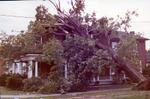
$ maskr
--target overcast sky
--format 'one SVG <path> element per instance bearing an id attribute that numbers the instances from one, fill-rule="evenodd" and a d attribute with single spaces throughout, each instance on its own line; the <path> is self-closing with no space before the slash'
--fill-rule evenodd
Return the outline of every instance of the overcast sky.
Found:
<path id="1" fill-rule="evenodd" d="M 136 32 L 140 32 L 143 33 L 144 37 L 150 38 L 150 0 L 85 0 L 85 11 L 91 13 L 94 11 L 97 15 L 97 17 L 107 16 L 108 17 L 115 17 L 118 15 L 123 16 L 126 11 L 127 13 L 127 10 L 131 11 L 136 10 L 139 15 L 138 17 L 134 17 L 132 21 L 132 28 L 129 30 L 132 30 Z M 54 8 L 50 3 L 48 0 L 43 1 L 41 0 L 32 0 L 34 1 L 28 0 L 30 1 L 0 1 L 0 31 L 3 31 L 9 34 L 16 34 L 20 33 L 16 31 L 26 30 L 28 25 L 31 20 L 34 20 L 35 12 L 36 14 L 35 9 L 37 6 L 42 4 L 42 5 L 46 6 L 49 10 L 49 12 L 54 13 L 56 12 Z M 65 9 L 68 9 L 70 0 L 60 0 L 62 5 L 61 7 Z M 30 18 L 20 18 L 14 16 L 21 16 L 32 17 Z M 150 41 L 148 41 L 147 46 L 146 44 L 147 49 L 150 48 Z M 12 15 L 15 17 L 8 17 L 8 15 Z"/>

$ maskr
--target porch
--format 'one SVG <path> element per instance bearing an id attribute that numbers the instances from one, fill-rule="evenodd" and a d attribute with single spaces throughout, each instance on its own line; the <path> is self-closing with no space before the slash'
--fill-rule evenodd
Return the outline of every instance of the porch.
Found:
<path id="1" fill-rule="evenodd" d="M 14 61 L 9 67 L 9 72 L 14 74 L 18 74 L 26 76 L 28 78 L 36 77 L 45 78 L 49 75 L 48 74 L 50 71 L 51 66 L 43 62 L 39 62 L 37 59 L 37 57 L 38 57 L 42 54 L 27 54 L 23 56 L 22 55 L 20 59 L 16 60 L 14 60 Z"/>

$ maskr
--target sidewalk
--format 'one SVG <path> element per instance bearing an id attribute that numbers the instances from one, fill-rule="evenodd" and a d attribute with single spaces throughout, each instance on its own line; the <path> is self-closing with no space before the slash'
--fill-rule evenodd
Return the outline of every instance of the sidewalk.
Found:
<path id="1" fill-rule="evenodd" d="M 34 94 L 30 95 L 0 95 L 0 99 L 7 98 L 19 99 L 22 98 L 35 98 L 40 97 L 38 98 L 42 97 L 53 96 L 59 96 L 61 94 L 52 94 L 48 95 L 40 94 Z"/>

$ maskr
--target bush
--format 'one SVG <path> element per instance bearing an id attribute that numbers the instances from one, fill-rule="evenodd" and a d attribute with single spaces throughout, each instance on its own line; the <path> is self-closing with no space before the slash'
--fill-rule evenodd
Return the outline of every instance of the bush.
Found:
<path id="1" fill-rule="evenodd" d="M 82 91 L 86 91 L 88 87 L 88 83 L 89 84 L 85 77 L 79 77 L 81 78 L 71 80 L 70 83 L 71 84 L 66 84 L 70 86 L 67 86 L 71 88 L 67 88 L 70 90 L 68 90 L 69 92 Z"/>
<path id="2" fill-rule="evenodd" d="M 58 82 L 52 81 L 47 84 L 41 87 L 38 92 L 45 94 L 54 93 L 55 93 L 59 91 L 59 88 L 60 84 Z"/>
<path id="3" fill-rule="evenodd" d="M 34 91 L 38 91 L 43 84 L 43 81 L 39 78 L 38 78 L 32 77 L 34 78 L 26 79 L 22 82 L 24 82 L 24 85 L 23 90 L 26 91 L 33 92 Z"/>
<path id="4" fill-rule="evenodd" d="M 11 75 L 11 76 L 7 78 L 6 83 L 6 87 L 14 90 L 21 90 L 23 86 L 23 81 L 22 83 L 23 79 L 20 75 L 16 74 L 13 75 Z"/>
<path id="5" fill-rule="evenodd" d="M 57 93 L 58 92 L 64 94 L 62 93 L 68 92 L 81 91 L 85 91 L 87 88 L 87 83 L 84 81 L 78 80 L 80 79 L 71 81 L 65 80 L 64 79 L 60 81 L 58 80 L 54 81 L 56 80 L 51 80 L 51 81 L 40 88 L 38 92 L 41 93 L 46 94 L 53 93 Z"/>
<path id="6" fill-rule="evenodd" d="M 77 82 L 73 82 L 73 83 L 70 87 L 70 91 L 69 89 L 70 92 L 79 91 L 85 91 L 87 87 L 87 84 L 83 82 L 79 81 L 75 81 Z"/>
<path id="7" fill-rule="evenodd" d="M 6 82 L 7 78 L 11 75 L 5 74 L 4 74 L 0 76 L 0 86 L 5 86 L 6 84 Z"/>

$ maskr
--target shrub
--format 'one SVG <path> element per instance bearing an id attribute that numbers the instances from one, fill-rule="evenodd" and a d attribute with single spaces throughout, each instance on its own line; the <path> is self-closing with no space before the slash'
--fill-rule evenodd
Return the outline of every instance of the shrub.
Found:
<path id="1" fill-rule="evenodd" d="M 33 92 L 34 91 L 38 91 L 43 84 L 43 81 L 39 78 L 38 78 L 32 77 L 34 78 L 26 79 L 22 82 L 24 82 L 24 85 L 23 90 L 26 91 Z"/>
<path id="2" fill-rule="evenodd" d="M 68 89 L 69 92 L 80 91 L 86 91 L 88 87 L 89 84 L 86 78 L 87 77 L 82 76 L 76 79 L 72 78 L 74 79 L 72 79 L 68 82 L 66 83 L 68 84 L 66 84 L 69 90 Z M 69 89 L 69 87 L 70 87 L 70 88 Z"/>
<path id="3" fill-rule="evenodd" d="M 5 86 L 6 84 L 6 82 L 7 78 L 11 75 L 7 74 L 4 74 L 0 76 L 0 86 Z"/>
<path id="4" fill-rule="evenodd" d="M 52 80 L 48 83 L 41 87 L 38 91 L 40 93 L 46 94 L 53 93 L 57 93 L 58 92 L 64 94 L 62 93 L 68 92 L 81 91 L 85 91 L 87 88 L 87 83 L 84 81 L 77 79 L 79 80 L 75 80 L 71 81 L 65 80 L 64 79 L 60 81 L 58 80 Z"/>
<path id="5" fill-rule="evenodd" d="M 6 83 L 6 87 L 14 90 L 21 90 L 23 86 L 23 81 L 22 83 L 23 79 L 20 75 L 16 74 L 13 75 L 11 75 L 11 76 L 7 78 Z"/>
<path id="6" fill-rule="evenodd" d="M 85 91 L 87 87 L 87 84 L 85 82 L 77 81 L 75 83 L 74 81 L 70 87 L 70 91 L 69 89 L 70 92 L 79 91 Z"/>
<path id="7" fill-rule="evenodd" d="M 58 92 L 59 90 L 59 88 L 60 84 L 58 82 L 53 81 L 49 82 L 48 84 L 46 84 L 40 88 L 38 92 L 45 94 L 54 93 Z"/>

